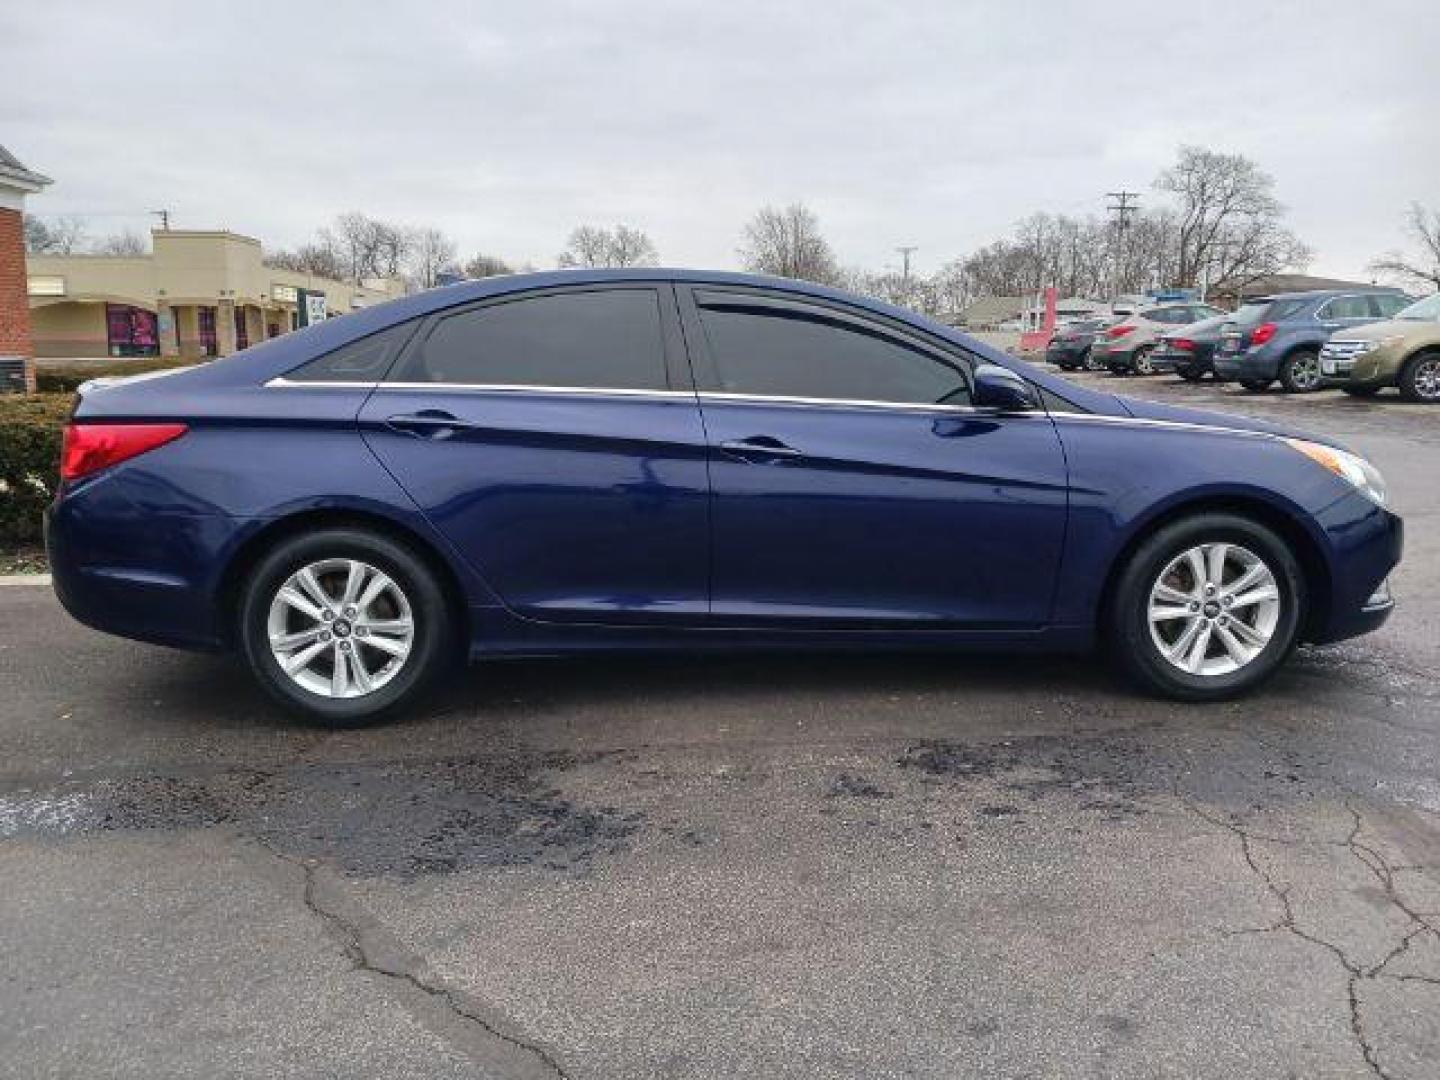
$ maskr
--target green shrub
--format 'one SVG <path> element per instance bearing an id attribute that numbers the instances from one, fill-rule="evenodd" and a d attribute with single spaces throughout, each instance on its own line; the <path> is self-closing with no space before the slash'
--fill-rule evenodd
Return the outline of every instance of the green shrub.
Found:
<path id="1" fill-rule="evenodd" d="M 0 544 L 31 544 L 39 542 L 42 534 L 42 514 L 56 489 L 63 428 L 74 398 L 69 394 L 40 394 L 34 395 L 0 395 Z"/>
<path id="2" fill-rule="evenodd" d="M 173 358 L 141 357 L 142 358 L 118 359 L 102 363 L 45 365 L 38 368 L 36 374 L 36 388 L 41 393 L 73 393 L 86 381 L 102 377 L 135 375 L 158 370 L 169 370 L 193 365 L 194 361 Z"/>

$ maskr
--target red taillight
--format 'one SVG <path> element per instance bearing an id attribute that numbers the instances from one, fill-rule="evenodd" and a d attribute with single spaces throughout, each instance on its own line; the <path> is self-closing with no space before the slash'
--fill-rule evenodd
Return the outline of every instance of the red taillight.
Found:
<path id="1" fill-rule="evenodd" d="M 1255 328 L 1251 335 L 1251 345 L 1262 345 L 1272 339 L 1278 330 L 1278 325 L 1270 321 L 1259 325 Z"/>
<path id="2" fill-rule="evenodd" d="M 159 447 L 178 438 L 187 431 L 187 425 L 178 423 L 120 424 L 83 422 L 69 424 L 64 430 L 61 460 L 61 475 L 64 480 L 75 480 Z"/>
<path id="3" fill-rule="evenodd" d="M 1170 343 L 1173 348 L 1178 350 L 1192 352 L 1196 349 L 1195 343 L 1191 339 L 1180 338 L 1173 339 Z"/>
<path id="4" fill-rule="evenodd" d="M 1107 338 L 1113 339 L 1117 339 L 1133 331 L 1134 327 L 1125 324 L 1121 324 L 1108 328 L 1105 332 Z"/>

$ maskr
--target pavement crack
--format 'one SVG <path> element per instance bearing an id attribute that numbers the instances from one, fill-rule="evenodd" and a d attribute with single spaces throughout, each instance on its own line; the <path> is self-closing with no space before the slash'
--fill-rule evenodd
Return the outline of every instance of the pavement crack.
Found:
<path id="1" fill-rule="evenodd" d="M 1360 980 L 1371 979 L 1392 959 L 1404 951 L 1416 933 L 1426 931 L 1425 925 L 1413 930 L 1379 965 L 1368 971 L 1348 957 L 1340 947 L 1297 926 L 1288 888 L 1281 885 L 1256 860 L 1252 845 L 1257 842 L 1244 827 L 1231 820 L 1207 813 L 1187 800 L 1181 802 L 1197 816 L 1215 826 L 1226 830 L 1237 838 L 1246 865 L 1262 883 L 1280 909 L 1280 919 L 1270 927 L 1253 929 L 1250 933 L 1264 933 L 1283 930 L 1330 953 L 1347 973 L 1347 999 L 1351 1029 L 1359 1051 L 1371 1072 L 1382 1080 L 1394 1080 L 1379 1062 L 1376 1047 L 1365 1030 L 1359 993 Z M 1362 825 L 1359 814 L 1347 804 L 1355 820 L 1344 845 L 1354 850 Z M 1371 871 L 1379 876 L 1381 871 L 1362 858 Z"/>
<path id="2" fill-rule="evenodd" d="M 299 860 L 270 850 L 278 859 L 302 869 L 304 877 L 302 900 L 305 907 L 337 937 L 355 970 L 371 973 L 402 984 L 421 994 L 460 1021 L 473 1027 L 486 1038 L 497 1040 L 533 1061 L 546 1075 L 564 1080 L 573 1080 L 572 1075 L 543 1047 L 502 1030 L 466 1003 L 455 990 L 428 980 L 397 957 L 382 959 L 366 942 L 366 935 L 362 928 L 331 905 L 322 900 L 317 879 L 318 863 L 313 860 Z"/>

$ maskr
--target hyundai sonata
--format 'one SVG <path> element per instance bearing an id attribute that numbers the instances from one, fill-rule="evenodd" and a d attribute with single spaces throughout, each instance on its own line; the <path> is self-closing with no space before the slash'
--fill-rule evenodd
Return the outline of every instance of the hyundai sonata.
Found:
<path id="1" fill-rule="evenodd" d="M 908 648 L 1083 649 L 1102 643 L 1145 688 L 1183 700 L 1213 700 L 1251 688 L 1276 670 L 1299 641 L 1329 642 L 1375 629 L 1393 608 L 1386 578 L 1401 556 L 1401 530 L 1376 469 L 1343 448 L 1250 420 L 1184 410 L 1083 389 L 910 312 L 803 282 L 718 273 L 634 269 L 513 276 L 441 288 L 326 322 L 191 370 L 87 384 L 65 434 L 61 487 L 46 520 L 55 591 L 74 617 L 103 630 L 165 645 L 237 652 L 272 696 L 326 724 L 356 724 L 411 704 L 453 658 L 632 650 Z"/>

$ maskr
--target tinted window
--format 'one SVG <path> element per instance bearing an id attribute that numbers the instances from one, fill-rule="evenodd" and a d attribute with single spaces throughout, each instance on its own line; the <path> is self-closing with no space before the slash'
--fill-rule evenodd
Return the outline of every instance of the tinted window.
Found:
<path id="1" fill-rule="evenodd" d="M 1270 307 L 1265 316 L 1266 321 L 1276 322 L 1299 317 L 1313 301 L 1302 298 L 1296 299 L 1276 301 Z"/>
<path id="2" fill-rule="evenodd" d="M 1407 296 L 1396 294 L 1377 294 L 1371 298 L 1375 308 L 1375 313 L 1381 317 L 1390 318 L 1408 306 L 1411 302 Z"/>
<path id="3" fill-rule="evenodd" d="M 288 381 L 311 382 L 375 382 L 380 380 L 416 327 L 416 322 L 411 321 L 366 337 L 327 354 L 285 375 Z"/>
<path id="4" fill-rule="evenodd" d="M 667 385 L 658 295 L 651 289 L 619 289 L 546 295 L 494 304 L 441 319 L 395 377 L 395 381 L 620 389 L 665 389 Z"/>
<path id="5" fill-rule="evenodd" d="M 701 297 L 700 317 L 717 367 L 718 390 L 729 393 L 842 400 L 963 405 L 969 402 L 968 382 L 957 367 L 883 334 L 832 320 L 822 309 L 744 307 L 742 299 L 709 294 Z"/>
<path id="6" fill-rule="evenodd" d="M 1320 319 L 1348 319 L 1373 318 L 1368 296 L 1342 296 L 1333 299 L 1323 306 L 1317 314 Z"/>

